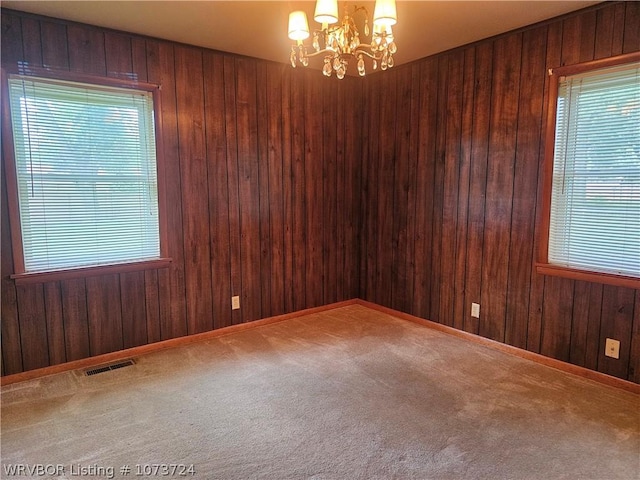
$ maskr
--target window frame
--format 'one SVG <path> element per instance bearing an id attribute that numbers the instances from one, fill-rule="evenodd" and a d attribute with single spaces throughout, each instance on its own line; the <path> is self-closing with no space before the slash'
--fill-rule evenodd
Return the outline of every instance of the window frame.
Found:
<path id="1" fill-rule="evenodd" d="M 14 68 L 2 68 L 0 72 L 3 103 L 2 108 L 2 135 L 4 164 L 7 193 L 7 200 L 13 259 L 13 273 L 10 277 L 18 284 L 40 283 L 92 276 L 164 268 L 168 267 L 172 260 L 168 255 L 166 205 L 164 153 L 162 137 L 162 116 L 161 87 L 155 84 L 116 78 L 87 75 L 81 73 L 40 68 L 19 64 Z M 152 94 L 153 102 L 156 155 L 156 170 L 158 189 L 158 215 L 160 250 L 159 258 L 88 266 L 83 266 L 26 273 L 23 249 L 15 154 L 9 95 L 8 78 L 12 74 L 91 84 L 99 86 L 115 87 L 145 91 Z"/>
<path id="2" fill-rule="evenodd" d="M 541 221 L 539 231 L 537 256 L 535 264 L 536 272 L 543 275 L 558 276 L 573 279 L 625 287 L 640 289 L 640 277 L 629 276 L 578 269 L 550 264 L 548 258 L 552 189 L 555 146 L 556 120 L 560 77 L 583 73 L 594 70 L 640 61 L 640 51 L 627 54 L 570 65 L 562 66 L 548 70 L 549 81 L 547 115 L 545 126 L 542 190 L 541 197 Z"/>

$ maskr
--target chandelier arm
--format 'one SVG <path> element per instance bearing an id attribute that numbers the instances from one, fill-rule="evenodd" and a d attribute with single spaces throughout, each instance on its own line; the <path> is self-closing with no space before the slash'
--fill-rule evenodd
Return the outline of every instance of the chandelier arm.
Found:
<path id="1" fill-rule="evenodd" d="M 330 53 L 330 54 L 334 55 L 337 53 L 336 51 L 331 49 L 326 48 L 321 50 L 315 51 L 311 53 L 307 53 L 304 55 L 308 58 L 318 56 L 318 55 Z"/>
<path id="2" fill-rule="evenodd" d="M 326 48 L 318 51 L 314 51 L 311 53 L 305 52 L 305 57 L 310 58 L 321 55 L 326 54 L 330 54 L 333 56 L 337 55 L 340 57 L 354 57 L 358 55 L 358 54 L 362 54 L 373 60 L 379 60 L 382 58 L 383 54 L 379 52 L 375 53 L 371 53 L 365 49 L 371 49 L 367 44 L 359 44 L 357 48 L 351 53 L 341 53 L 331 49 Z"/>
<path id="3" fill-rule="evenodd" d="M 362 54 L 374 60 L 380 60 L 384 54 L 380 53 L 371 53 L 364 48 L 366 48 L 370 49 L 370 47 L 366 44 L 360 44 L 354 51 L 353 57 L 354 56 L 358 54 Z"/>

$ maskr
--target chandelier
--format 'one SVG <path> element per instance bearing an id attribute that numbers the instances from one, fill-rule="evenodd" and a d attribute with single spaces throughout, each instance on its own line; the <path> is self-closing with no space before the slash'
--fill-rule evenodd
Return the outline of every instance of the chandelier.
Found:
<path id="1" fill-rule="evenodd" d="M 361 43 L 361 36 L 355 21 L 355 17 L 364 17 L 364 37 L 370 37 L 369 14 L 366 7 L 353 6 L 350 14 L 345 2 L 345 13 L 341 22 L 339 23 L 337 0 L 317 0 L 314 16 L 314 20 L 322 25 L 320 30 L 313 30 L 312 49 L 311 53 L 303 43 L 310 35 L 306 13 L 302 11 L 291 12 L 289 18 L 288 37 L 297 43 L 291 47 L 290 61 L 294 69 L 298 63 L 306 67 L 311 57 L 324 56 L 323 74 L 329 78 L 334 71 L 339 79 L 344 78 L 350 61 L 355 61 L 360 77 L 365 75 L 365 58 L 371 63 L 374 71 L 380 66 L 383 71 L 394 66 L 393 56 L 397 50 L 392 31 L 392 25 L 396 24 L 397 18 L 395 0 L 376 0 L 373 18 L 373 30 L 369 43 Z"/>

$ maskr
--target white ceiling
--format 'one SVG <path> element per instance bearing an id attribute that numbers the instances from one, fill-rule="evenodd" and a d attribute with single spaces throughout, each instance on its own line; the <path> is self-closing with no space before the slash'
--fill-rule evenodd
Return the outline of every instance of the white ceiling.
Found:
<path id="1" fill-rule="evenodd" d="M 314 1 L 30 1 L 18 1 L 2 0 L 2 7 L 91 24 L 274 61 L 287 62 L 291 44 L 287 36 L 288 12 L 298 9 L 306 10 L 309 20 L 313 18 Z M 594 1 L 409 1 L 397 0 L 398 22 L 394 29 L 398 51 L 395 57 L 396 64 L 405 63 L 475 41 L 601 2 Z M 349 1 L 348 5 L 365 5 L 372 13 L 374 1 Z"/>

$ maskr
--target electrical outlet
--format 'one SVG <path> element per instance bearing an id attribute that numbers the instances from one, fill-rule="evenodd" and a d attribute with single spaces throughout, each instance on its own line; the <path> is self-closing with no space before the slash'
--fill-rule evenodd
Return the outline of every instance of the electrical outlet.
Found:
<path id="1" fill-rule="evenodd" d="M 480 314 L 480 305 L 477 303 L 472 303 L 471 308 L 471 316 L 475 318 L 479 318 Z"/>
<path id="2" fill-rule="evenodd" d="M 605 355 L 612 358 L 619 359 L 620 341 L 608 338 L 607 337 L 605 345 Z"/>
<path id="3" fill-rule="evenodd" d="M 240 309 L 240 297 L 238 296 L 233 296 L 231 300 L 232 308 L 232 310 L 235 310 Z"/>

